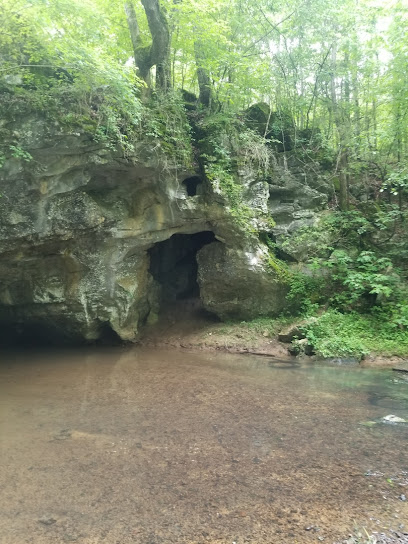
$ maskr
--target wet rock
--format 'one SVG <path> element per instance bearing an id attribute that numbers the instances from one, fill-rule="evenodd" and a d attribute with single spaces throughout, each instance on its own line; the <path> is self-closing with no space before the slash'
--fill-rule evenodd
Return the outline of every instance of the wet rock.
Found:
<path id="1" fill-rule="evenodd" d="M 304 333 L 300 330 L 299 325 L 294 325 L 285 329 L 278 334 L 278 339 L 280 342 L 287 343 L 291 343 L 295 338 L 301 340 L 299 339 L 304 339 L 305 337 Z"/>
<path id="2" fill-rule="evenodd" d="M 56 440 L 66 440 L 70 438 L 71 438 L 72 434 L 70 430 L 68 429 L 63 429 L 58 433 L 54 435 L 53 439 Z"/>
<path id="3" fill-rule="evenodd" d="M 305 339 L 305 334 L 303 330 L 304 327 L 317 321 L 316 318 L 310 318 L 310 319 L 299 321 L 296 324 L 292 324 L 281 330 L 278 334 L 278 340 L 284 343 L 292 343 L 295 339 L 300 340 Z"/>
<path id="4" fill-rule="evenodd" d="M 365 476 L 374 477 L 383 477 L 384 475 L 383 473 L 378 471 L 374 471 L 368 470 L 365 474 Z"/>
<path id="5" fill-rule="evenodd" d="M 321 193 L 324 183 L 319 185 L 319 191 L 311 187 L 316 180 L 316 176 L 308 175 L 303 168 L 299 168 L 294 164 L 290 170 L 278 161 L 275 167 L 275 175 L 269 186 L 269 197 L 268 208 L 276 224 L 272 231 L 279 250 L 282 251 L 282 257 L 291 262 L 301 262 L 307 256 L 312 244 L 303 243 L 292 246 L 282 245 L 284 241 L 300 228 L 315 226 L 319 220 L 319 213 L 327 204 L 327 195 Z"/>
<path id="6" fill-rule="evenodd" d="M 362 421 L 364 422 L 360 422 L 360 425 L 367 427 L 372 427 L 378 424 L 377 423 L 376 421 Z"/>
<path id="7" fill-rule="evenodd" d="M 406 420 L 398 416 L 394 415 L 389 415 L 385 416 L 380 420 L 384 423 L 393 424 L 402 423 L 406 423 Z"/>
<path id="8" fill-rule="evenodd" d="M 325 361 L 332 364 L 341 365 L 357 365 L 359 364 L 361 359 L 354 357 L 335 357 L 333 358 L 326 358 Z"/>
<path id="9" fill-rule="evenodd" d="M 394 371 L 408 373 L 408 363 L 404 364 L 403 364 L 393 367 L 392 371 L 393 370 Z"/>
<path id="10" fill-rule="evenodd" d="M 398 367 L 403 364 L 400 357 L 392 356 L 368 355 L 360 362 L 362 367 L 387 368 L 391 368 Z"/>
<path id="11" fill-rule="evenodd" d="M 79 536 L 74 534 L 66 533 L 63 536 L 64 543 L 65 542 L 76 542 L 79 538 Z"/>
<path id="12" fill-rule="evenodd" d="M 302 355 L 311 356 L 314 354 L 314 349 L 313 347 L 306 338 L 303 338 L 298 340 L 294 339 L 288 350 L 291 355 L 297 356 L 301 357 Z"/>

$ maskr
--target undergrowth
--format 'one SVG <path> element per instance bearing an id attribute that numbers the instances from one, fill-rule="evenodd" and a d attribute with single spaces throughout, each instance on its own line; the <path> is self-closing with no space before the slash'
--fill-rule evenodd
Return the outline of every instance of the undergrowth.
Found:
<path id="1" fill-rule="evenodd" d="M 354 357 L 358 359 L 370 354 L 376 355 L 408 357 L 408 332 L 403 328 L 398 327 L 391 321 L 385 320 L 383 315 L 368 314 L 359 314 L 355 312 L 344 313 L 331 309 L 320 315 L 314 315 L 312 320 L 310 315 L 302 317 L 305 322 L 300 328 L 304 333 L 315 354 L 319 357 L 327 358 L 338 357 Z M 292 315 L 285 315 L 275 318 L 264 317 L 245 322 L 225 324 L 229 327 L 228 333 L 232 334 L 234 330 L 243 329 L 253 332 L 257 336 L 266 336 L 273 339 L 284 328 L 298 323 L 300 318 Z"/>
<path id="2" fill-rule="evenodd" d="M 353 356 L 358 358 L 371 353 L 392 356 L 408 356 L 408 331 L 397 326 L 394 322 L 384 319 L 384 315 L 368 314 L 360 314 L 353 312 L 343 314 L 332 308 L 303 327 L 308 342 L 312 345 L 316 354 L 325 357 Z"/>
<path id="3" fill-rule="evenodd" d="M 284 327 L 291 324 L 294 320 L 294 316 L 280 316 L 275 318 L 267 317 L 260 317 L 250 321 L 243 321 L 239 323 L 240 326 L 259 335 L 266 335 L 271 338 L 275 337 Z"/>

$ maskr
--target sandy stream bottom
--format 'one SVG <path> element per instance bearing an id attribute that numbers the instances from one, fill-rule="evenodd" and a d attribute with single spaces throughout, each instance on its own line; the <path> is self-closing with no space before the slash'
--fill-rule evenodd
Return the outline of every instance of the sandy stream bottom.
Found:
<path id="1" fill-rule="evenodd" d="M 49 544 L 72 542 L 83 544 L 238 543 L 284 543 L 341 542 L 356 528 L 379 532 L 400 531 L 401 539 L 395 542 L 408 542 L 402 533 L 408 532 L 408 426 L 362 424 L 392 413 L 408 419 L 408 384 L 391 371 L 292 363 L 254 356 L 139 348 L 90 348 L 78 350 L 30 351 L 7 351 L 0 353 L 0 544 Z"/>

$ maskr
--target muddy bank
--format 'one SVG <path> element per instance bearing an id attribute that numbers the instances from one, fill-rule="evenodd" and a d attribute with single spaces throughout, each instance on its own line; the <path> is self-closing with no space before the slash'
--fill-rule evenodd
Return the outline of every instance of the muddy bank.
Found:
<path id="1" fill-rule="evenodd" d="M 165 347 L 178 348 L 199 351 L 220 351 L 229 353 L 262 355 L 290 360 L 294 359 L 289 353 L 286 345 L 278 341 L 275 336 L 270 336 L 268 331 L 259 332 L 246 323 L 227 324 L 203 319 L 203 320 L 179 322 L 175 323 L 162 322 L 153 327 L 149 328 L 142 333 L 140 340 L 140 346 L 161 348 Z"/>
<path id="2" fill-rule="evenodd" d="M 290 361 L 297 360 L 289 351 L 290 343 L 279 341 L 280 331 L 287 329 L 290 318 L 275 321 L 269 320 L 250 322 L 221 322 L 213 316 L 199 308 L 193 311 L 187 311 L 183 305 L 172 307 L 163 313 L 157 323 L 147 327 L 142 331 L 139 341 L 139 345 L 147 347 L 185 349 L 197 351 L 218 351 L 236 354 L 249 354 L 272 357 Z M 354 362 L 365 368 L 390 368 L 408 366 L 407 361 L 401 357 L 372 354 L 359 361 Z M 315 356 L 304 356 L 300 358 L 304 363 L 323 360 Z M 350 363 L 337 358 L 326 361 L 335 364 Z"/>

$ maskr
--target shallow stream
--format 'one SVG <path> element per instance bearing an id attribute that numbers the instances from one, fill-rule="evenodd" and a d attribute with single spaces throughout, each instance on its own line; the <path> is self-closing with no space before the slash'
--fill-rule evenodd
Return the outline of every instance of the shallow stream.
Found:
<path id="1" fill-rule="evenodd" d="M 79 350 L 1 352 L 0 370 L 0 543 L 5 544 L 78 542 L 83 544 L 244 543 L 340 542 L 355 530 L 408 532 L 408 426 L 380 423 L 381 417 L 393 414 L 408 420 L 408 380 L 396 372 L 324 365 L 281 362 L 268 358 L 196 352 L 114 348 L 91 348 Z"/>

